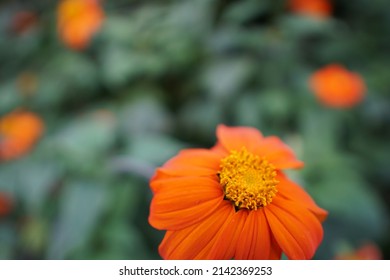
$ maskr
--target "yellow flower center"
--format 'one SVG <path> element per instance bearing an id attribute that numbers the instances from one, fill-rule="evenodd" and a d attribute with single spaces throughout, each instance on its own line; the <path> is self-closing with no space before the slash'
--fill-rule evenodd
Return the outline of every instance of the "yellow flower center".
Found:
<path id="1" fill-rule="evenodd" d="M 279 182 L 276 178 L 277 173 L 274 166 L 265 159 L 251 153 L 244 148 L 239 151 L 231 151 L 231 154 L 221 160 L 219 175 L 220 183 L 223 187 L 226 199 L 233 202 L 237 209 L 245 208 L 251 210 L 256 210 L 271 203 L 277 192 L 277 188 L 276 187 Z"/>

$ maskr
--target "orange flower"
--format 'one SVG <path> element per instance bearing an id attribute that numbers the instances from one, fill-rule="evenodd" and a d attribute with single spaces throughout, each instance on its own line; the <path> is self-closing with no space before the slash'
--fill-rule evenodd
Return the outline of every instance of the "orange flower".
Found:
<path id="1" fill-rule="evenodd" d="M 71 48 L 77 50 L 85 49 L 88 45 L 92 37 L 101 27 L 104 17 L 104 12 L 100 5 L 99 0 L 62 0 L 59 5 L 58 10 L 58 31 L 60 36 L 66 45 Z"/>
<path id="2" fill-rule="evenodd" d="M 0 217 L 6 216 L 11 210 L 12 206 L 12 202 L 10 198 L 4 194 L 2 193 L 0 193 Z"/>
<path id="3" fill-rule="evenodd" d="M 287 178 L 281 169 L 302 167 L 303 163 L 295 158 L 294 152 L 277 137 L 263 137 L 258 130 L 248 127 L 228 127 L 220 124 L 217 129 L 218 143 L 211 149 L 190 149 L 182 151 L 157 170 L 151 181 L 151 186 L 154 196 L 151 202 L 149 221 L 152 226 L 158 229 L 167 231 L 159 249 L 160 255 L 166 259 L 280 259 L 282 251 L 291 259 L 308 259 L 312 258 L 323 237 L 322 221 L 326 218 L 327 212 L 317 206 L 308 194 L 299 186 Z"/>
<path id="4" fill-rule="evenodd" d="M 309 83 L 310 87 L 321 103 L 327 106 L 332 107 L 344 108 L 351 107 L 362 101 L 366 88 L 365 84 L 360 75 L 349 71 L 342 66 L 337 64 L 331 64 L 315 72 L 310 78 Z"/>
<path id="5" fill-rule="evenodd" d="M 339 254 L 336 257 L 337 260 L 378 260 L 382 259 L 382 254 L 380 250 L 375 244 L 371 243 L 367 243 L 362 246 L 356 250 Z"/>
<path id="6" fill-rule="evenodd" d="M 19 110 L 10 113 L 7 115 L 0 118 L 0 160 L 9 160 L 17 158 L 23 155 L 29 151 L 43 132 L 43 122 L 38 116 L 33 113 L 25 111 L 19 111 Z"/>
<path id="7" fill-rule="evenodd" d="M 317 17 L 321 18 L 325 18 L 330 16 L 332 12 L 332 6 L 329 0 L 290 0 L 289 3 L 290 10 L 295 13 L 305 15 Z"/>

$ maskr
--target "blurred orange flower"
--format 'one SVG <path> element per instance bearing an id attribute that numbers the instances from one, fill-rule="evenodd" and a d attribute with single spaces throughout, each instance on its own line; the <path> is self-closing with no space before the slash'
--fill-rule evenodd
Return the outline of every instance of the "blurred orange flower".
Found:
<path id="1" fill-rule="evenodd" d="M 31 112 L 18 110 L 13 112 L 12 112 L 7 115 L 0 118 L 0 160 L 9 160 L 17 158 L 27 153 L 32 147 L 40 136 L 42 135 L 44 127 L 43 123 L 40 117 Z"/>
<path id="2" fill-rule="evenodd" d="M 331 64 L 314 72 L 310 78 L 309 85 L 311 89 L 315 94 L 321 103 L 327 106 L 343 108 L 351 107 L 362 101 L 366 88 L 364 81 L 360 75 L 349 71 L 339 64 Z"/>
<path id="3" fill-rule="evenodd" d="M 303 162 L 297 160 L 292 150 L 277 137 L 263 137 L 260 131 L 249 127 L 228 127 L 220 124 L 217 129 L 217 143 L 212 149 L 190 149 L 182 151 L 157 170 L 150 183 L 154 196 L 151 203 L 149 221 L 152 226 L 158 229 L 167 231 L 163 240 L 159 247 L 159 254 L 166 259 L 280 259 L 282 251 L 291 259 L 308 259 L 312 258 L 323 237 L 322 221 L 326 218 L 327 212 L 317 206 L 310 196 L 298 185 L 286 177 L 282 169 L 303 167 Z"/>
<path id="4" fill-rule="evenodd" d="M 332 6 L 330 1 L 328 0 L 289 0 L 289 6 L 291 11 L 295 13 L 305 15 L 323 18 L 329 17 L 331 15 L 332 11 Z"/>
<path id="5" fill-rule="evenodd" d="M 11 210 L 12 206 L 12 202 L 10 198 L 6 195 L 5 194 L 0 192 L 0 217 L 6 216 Z"/>
<path id="6" fill-rule="evenodd" d="M 359 248 L 354 251 L 347 252 L 338 254 L 335 258 L 335 259 L 340 260 L 378 260 L 382 259 L 382 254 L 380 250 L 375 244 L 371 243 L 368 243 L 363 245 Z"/>
<path id="7" fill-rule="evenodd" d="M 58 20 L 57 24 L 59 35 L 65 44 L 72 49 L 79 50 L 85 49 L 88 45 L 93 35 L 100 29 L 105 16 L 99 0 L 62 0 L 58 7 Z"/>

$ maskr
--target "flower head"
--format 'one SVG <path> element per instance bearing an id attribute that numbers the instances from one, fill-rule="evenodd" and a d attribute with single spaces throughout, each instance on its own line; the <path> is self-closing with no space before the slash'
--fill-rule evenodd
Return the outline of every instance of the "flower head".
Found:
<path id="1" fill-rule="evenodd" d="M 332 6 L 330 1 L 328 0 L 289 0 L 289 7 L 291 11 L 297 14 L 299 14 L 311 16 L 321 18 L 326 18 L 330 16 L 332 12 Z"/>
<path id="2" fill-rule="evenodd" d="M 349 71 L 339 64 L 330 64 L 318 70 L 310 77 L 309 84 L 311 89 L 317 97 L 320 102 L 329 107 L 346 108 L 351 107 L 362 101 L 366 88 L 364 81 L 360 75 Z"/>
<path id="3" fill-rule="evenodd" d="M 44 128 L 43 122 L 41 118 L 32 112 L 18 110 L 10 113 L 0 118 L 0 160 L 9 160 L 17 158 L 23 155 L 29 151 L 41 135 L 42 135 Z"/>
<path id="4" fill-rule="evenodd" d="M 150 208 L 149 222 L 155 228 L 167 231 L 159 249 L 160 255 L 166 259 L 280 259 L 283 251 L 289 259 L 308 259 L 312 258 L 323 237 L 322 221 L 326 218 L 327 212 L 317 206 L 310 196 L 298 185 L 289 179 L 282 170 L 288 168 L 298 168 L 303 166 L 302 162 L 297 160 L 292 150 L 275 136 L 265 137 L 258 130 L 248 127 L 228 127 L 220 124 L 217 129 L 217 143 L 212 149 L 190 149 L 182 151 L 157 170 L 151 181 L 151 188 L 154 194 Z"/>
<path id="5" fill-rule="evenodd" d="M 88 45 L 92 37 L 101 27 L 104 17 L 104 12 L 100 5 L 99 0 L 62 0 L 59 5 L 58 10 L 58 31 L 61 38 L 68 47 L 77 50 L 85 49 Z"/>

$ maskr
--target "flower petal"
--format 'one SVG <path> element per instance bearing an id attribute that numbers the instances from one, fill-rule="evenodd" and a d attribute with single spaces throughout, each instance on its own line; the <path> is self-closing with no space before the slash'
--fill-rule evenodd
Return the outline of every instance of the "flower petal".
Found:
<path id="1" fill-rule="evenodd" d="M 266 214 L 267 220 L 270 226 L 272 232 L 281 249 L 293 259 L 305 259 L 305 255 L 300 246 L 297 242 L 292 234 L 288 231 L 275 214 L 267 209 Z M 269 205 L 267 208 L 270 208 Z"/>
<path id="2" fill-rule="evenodd" d="M 265 208 L 265 213 L 269 223 L 270 227 L 275 238 L 281 248 L 285 253 L 289 259 L 311 259 L 323 238 L 323 231 L 320 223 L 313 213 L 312 213 L 298 203 L 295 203 L 276 196 L 272 203 Z"/>
<path id="3" fill-rule="evenodd" d="M 254 257 L 253 259 L 263 260 L 270 259 L 270 255 L 272 254 L 271 249 L 272 246 L 270 230 L 267 220 L 264 213 L 263 209 L 260 209 L 257 216 L 259 225 L 258 224 L 258 229 L 255 247 L 254 252 Z"/>
<path id="4" fill-rule="evenodd" d="M 222 142 L 217 142 L 211 149 L 212 151 L 216 153 L 222 158 L 223 158 L 229 155 L 230 151 L 229 151 L 225 148 L 224 147 L 221 143 Z"/>
<path id="5" fill-rule="evenodd" d="M 317 218 L 312 212 L 307 210 L 304 206 L 299 203 L 293 202 L 282 198 L 278 198 L 272 203 L 278 208 L 277 212 L 280 209 L 290 216 L 290 222 L 295 218 L 297 222 L 301 222 L 306 230 L 308 235 L 310 235 L 315 244 L 315 250 L 323 239 L 323 231 L 322 226 L 320 222 Z M 295 209 L 292 212 L 291 209 Z"/>
<path id="6" fill-rule="evenodd" d="M 177 155 L 164 164 L 163 167 L 157 169 L 155 174 L 151 180 L 151 187 L 154 192 L 158 190 L 158 186 L 162 182 L 158 182 L 159 179 L 184 176 L 206 176 L 216 178 L 217 173 L 219 169 L 220 161 L 220 155 L 212 151 L 204 149 L 188 149 L 182 151 Z"/>
<path id="7" fill-rule="evenodd" d="M 247 219 L 241 233 L 239 240 L 240 240 L 240 245 L 237 247 L 235 259 L 268 259 L 271 253 L 271 241 L 270 232 L 266 217 L 265 217 L 263 209 L 260 209 L 256 211 L 250 211 Z"/>
<path id="8" fill-rule="evenodd" d="M 328 212 L 317 205 L 311 197 L 307 194 L 303 188 L 286 177 L 282 172 L 278 172 L 277 179 L 279 182 L 278 187 L 278 191 L 279 189 L 278 195 L 283 196 L 283 197 L 292 201 L 299 202 L 306 206 L 310 211 L 312 211 L 321 222 L 324 221 L 328 214 Z"/>
<path id="9" fill-rule="evenodd" d="M 284 143 L 277 137 L 273 136 L 263 138 L 261 142 L 257 144 L 253 151 L 257 155 L 264 157 L 270 162 L 278 169 L 293 168 L 299 168 L 304 166 L 303 162 L 296 159 L 296 157 L 292 149 Z"/>
<path id="10" fill-rule="evenodd" d="M 175 260 L 193 259 L 206 247 L 213 238 L 221 229 L 230 216 L 234 214 L 234 209 L 230 203 L 223 203 L 212 215 L 200 222 L 184 229 L 175 231 L 168 231 L 165 236 L 159 248 L 160 255 L 165 259 L 177 259 Z"/>
<path id="11" fill-rule="evenodd" d="M 231 259 L 234 257 L 237 245 L 240 241 L 239 239 L 243 227 L 247 218 L 249 211 L 239 211 L 231 215 L 224 225 L 217 236 L 212 248 L 211 248 L 208 256 L 206 257 L 209 259 Z"/>
<path id="12" fill-rule="evenodd" d="M 216 171 L 207 168 L 195 167 L 179 167 L 172 169 L 158 168 L 155 174 L 150 181 L 150 186 L 153 192 L 157 192 L 161 187 L 167 185 L 167 180 L 182 179 L 188 180 L 188 178 L 198 178 L 203 177 L 215 180 L 217 180 L 217 175 Z"/>
<path id="13" fill-rule="evenodd" d="M 271 247 L 270 254 L 268 259 L 271 260 L 280 260 L 281 258 L 282 251 L 280 247 L 276 241 L 272 234 L 271 235 Z"/>
<path id="14" fill-rule="evenodd" d="M 172 167 L 183 166 L 191 166 L 191 167 L 195 166 L 213 169 L 218 169 L 220 162 L 220 156 L 212 151 L 207 149 L 187 149 L 183 150 L 177 155 L 164 164 L 164 167 L 168 168 Z"/>
<path id="15" fill-rule="evenodd" d="M 206 217 L 218 207 L 223 200 L 223 192 L 218 182 L 208 178 L 196 177 L 176 178 L 162 180 L 165 185 L 160 187 L 161 191 L 156 192 L 151 203 L 149 221 L 151 225 L 159 229 L 177 230 L 197 223 Z"/>
<path id="16" fill-rule="evenodd" d="M 238 151 L 245 147 L 250 151 L 253 148 L 263 139 L 262 135 L 257 129 L 249 127 L 228 127 L 224 125 L 219 125 L 216 132 L 218 140 L 227 151 L 231 151 L 234 150 Z"/>
<path id="17" fill-rule="evenodd" d="M 157 169 L 156 172 L 150 181 L 153 192 L 158 191 L 158 186 L 162 184 L 157 180 L 175 177 L 197 176 L 204 177 L 202 176 L 216 178 L 220 163 L 220 155 L 210 150 L 202 149 L 188 149 L 180 152 L 179 154 L 168 161 L 160 168 Z"/>

